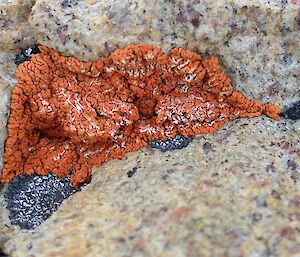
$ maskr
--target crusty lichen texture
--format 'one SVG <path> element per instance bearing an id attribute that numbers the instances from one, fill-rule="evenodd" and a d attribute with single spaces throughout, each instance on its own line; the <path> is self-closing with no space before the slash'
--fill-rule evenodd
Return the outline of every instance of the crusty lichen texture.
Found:
<path id="1" fill-rule="evenodd" d="M 219 66 L 217 57 L 202 60 L 199 54 L 176 47 L 167 55 L 153 45 L 130 45 L 124 49 L 118 49 L 106 58 L 102 58 L 95 62 L 83 62 L 73 57 L 64 57 L 54 50 L 40 45 L 41 53 L 33 55 L 32 59 L 19 65 L 16 74 L 19 83 L 12 92 L 10 117 L 8 123 L 8 136 L 5 147 L 2 182 L 7 182 L 19 174 L 46 174 L 51 173 L 63 177 L 72 172 L 71 182 L 76 187 L 85 182 L 91 175 L 92 166 L 100 164 L 114 158 L 121 158 L 128 152 L 137 150 L 151 141 L 172 138 L 178 134 L 188 137 L 196 134 L 216 132 L 225 122 L 238 118 L 251 118 L 265 114 L 274 119 L 279 119 L 280 109 L 272 104 L 264 104 L 248 99 L 240 93 L 235 91 L 229 79 Z"/>

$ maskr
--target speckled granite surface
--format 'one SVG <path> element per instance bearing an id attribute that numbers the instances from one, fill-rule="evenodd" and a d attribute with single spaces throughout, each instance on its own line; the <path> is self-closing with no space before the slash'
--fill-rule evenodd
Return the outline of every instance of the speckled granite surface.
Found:
<path id="1" fill-rule="evenodd" d="M 194 256 L 268 256 L 300 256 L 300 189 L 299 185 L 300 149 L 300 122 L 284 120 L 275 122 L 263 117 L 258 119 L 236 121 L 226 125 L 217 134 L 198 136 L 186 149 L 163 153 L 147 148 L 129 155 L 123 160 L 110 162 L 96 170 L 91 184 L 68 199 L 54 215 L 34 231 L 22 231 L 10 224 L 3 197 L 0 192 L 0 248 L 5 241 L 4 250 L 11 256 Z M 67 54 L 73 54 L 83 59 L 94 59 L 130 42 L 156 43 L 166 51 L 175 46 L 181 46 L 208 54 L 218 55 L 236 88 L 250 97 L 264 102 L 271 101 L 283 107 L 300 98 L 299 84 L 300 74 L 300 16 L 298 0 L 274 1 L 245 1 L 177 0 L 172 2 L 159 0 L 143 1 L 100 1 L 94 0 L 28 1 L 1 1 L 0 44 L 0 153 L 6 136 L 6 122 L 10 92 L 16 81 L 14 75 L 16 67 L 12 60 L 20 50 L 36 41 L 53 47 Z M 134 169 L 137 171 L 130 177 L 126 174 Z"/>
<path id="2" fill-rule="evenodd" d="M 237 256 L 300 256 L 300 208 L 299 179 L 300 151 L 299 146 L 300 122 L 275 122 L 263 117 L 250 120 L 240 120 L 224 126 L 222 130 L 213 135 L 198 136 L 186 149 L 163 153 L 157 150 L 146 149 L 129 155 L 123 160 L 110 162 L 95 170 L 92 182 L 80 192 L 67 199 L 55 214 L 33 232 L 20 232 L 5 245 L 5 250 L 13 256 Z M 136 166 L 136 173 L 129 178 L 127 173 Z"/>
<path id="3" fill-rule="evenodd" d="M 33 33 L 31 28 L 28 24 L 28 17 L 35 2 L 35 0 L 5 0 L 0 2 L 0 49 L 1 51 L 17 50 L 30 44 L 32 44 L 33 40 Z"/>
<path id="4" fill-rule="evenodd" d="M 84 60 L 90 59 L 95 60 L 101 55 L 106 55 L 117 47 L 123 47 L 130 43 L 153 43 L 159 46 L 165 51 L 178 46 L 208 54 L 219 56 L 231 77 L 237 89 L 242 90 L 249 96 L 264 102 L 272 100 L 283 105 L 300 98 L 299 84 L 300 76 L 300 35 L 299 31 L 300 25 L 299 1 L 291 0 L 255 1 L 233 0 L 220 1 L 204 0 L 179 0 L 171 1 L 159 0 L 91 1 L 51 1 L 37 0 L 30 18 L 30 23 L 38 41 L 54 48 L 68 55 L 74 55 Z"/>

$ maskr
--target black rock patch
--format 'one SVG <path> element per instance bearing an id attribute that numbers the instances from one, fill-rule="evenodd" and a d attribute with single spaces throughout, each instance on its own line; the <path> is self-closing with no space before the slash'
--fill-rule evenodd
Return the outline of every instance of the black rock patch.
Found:
<path id="1" fill-rule="evenodd" d="M 34 175 L 30 176 L 23 175 L 15 177 L 10 183 L 4 194 L 5 199 L 7 203 L 7 208 L 10 212 L 10 217 L 12 225 L 18 225 L 23 229 L 33 229 L 39 225 L 49 217 L 50 217 L 53 212 L 56 211 L 64 199 L 65 199 L 77 191 L 69 184 L 69 178 L 63 179 L 49 173 L 47 176 Z"/>
<path id="2" fill-rule="evenodd" d="M 17 66 L 18 65 L 26 61 L 29 61 L 31 58 L 33 53 L 34 54 L 40 53 L 40 50 L 38 49 L 38 45 L 34 45 L 30 47 L 21 51 L 21 53 L 15 57 L 14 62 Z"/>
<path id="3" fill-rule="evenodd" d="M 129 178 L 133 176 L 136 172 L 137 171 L 137 167 L 132 168 L 134 169 L 128 171 L 127 174 L 127 175 Z"/>
<path id="4" fill-rule="evenodd" d="M 298 102 L 297 102 L 293 104 L 288 108 L 281 113 L 280 116 L 287 119 L 296 120 L 300 119 L 300 101 Z"/>
<path id="5" fill-rule="evenodd" d="M 193 137 L 186 138 L 180 135 L 176 135 L 174 138 L 166 140 L 167 141 L 153 141 L 149 143 L 149 146 L 152 148 L 159 149 L 163 152 L 169 151 L 170 150 L 181 149 L 187 146 L 193 139 Z"/>

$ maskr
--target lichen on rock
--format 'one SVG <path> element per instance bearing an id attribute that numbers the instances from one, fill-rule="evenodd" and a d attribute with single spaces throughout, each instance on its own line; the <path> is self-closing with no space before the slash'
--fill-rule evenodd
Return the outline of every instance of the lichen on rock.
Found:
<path id="1" fill-rule="evenodd" d="M 49 173 L 47 176 L 42 176 L 36 175 L 30 176 L 22 175 L 14 178 L 7 188 L 4 195 L 7 202 L 7 207 L 10 212 L 10 217 L 12 224 L 20 226 L 23 229 L 31 229 L 36 227 L 39 225 L 56 211 L 64 199 L 65 199 L 77 191 L 73 187 L 69 185 L 69 178 L 61 179 Z"/>
<path id="2" fill-rule="evenodd" d="M 168 56 L 158 48 L 152 45 L 130 45 L 123 49 L 118 49 L 110 55 L 95 62 L 84 62 L 72 57 L 64 57 L 54 50 L 43 46 L 39 47 L 41 52 L 32 56 L 32 60 L 20 64 L 16 73 L 19 82 L 13 91 L 11 101 L 11 112 L 8 124 L 8 136 L 5 148 L 2 182 L 10 181 L 14 177 L 24 173 L 28 175 L 35 174 L 43 175 L 51 173 L 61 177 L 66 177 L 71 169 L 76 171 L 71 177 L 72 184 L 76 187 L 85 182 L 91 175 L 91 168 L 114 158 L 121 158 L 128 152 L 137 150 L 151 141 L 164 140 L 180 135 L 188 137 L 198 134 L 216 132 L 225 122 L 238 118 L 251 118 L 265 114 L 274 119 L 279 119 L 280 109 L 271 104 L 264 104 L 248 99 L 240 93 L 234 90 L 230 80 L 221 68 L 216 57 L 202 60 L 200 54 L 179 48 L 173 49 Z"/>
<path id="3" fill-rule="evenodd" d="M 190 137 L 186 138 L 180 135 L 177 135 L 173 138 L 171 138 L 164 141 L 158 141 L 160 140 L 155 141 L 151 141 L 149 144 L 150 147 L 153 148 L 161 150 L 163 152 L 164 152 L 177 149 L 181 149 L 187 146 L 193 139 L 193 137 Z"/>

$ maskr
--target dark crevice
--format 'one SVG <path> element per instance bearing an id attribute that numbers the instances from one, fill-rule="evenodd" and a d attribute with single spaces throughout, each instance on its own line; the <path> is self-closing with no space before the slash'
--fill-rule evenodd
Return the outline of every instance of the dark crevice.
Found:
<path id="1" fill-rule="evenodd" d="M 32 46 L 27 48 L 27 49 L 22 50 L 20 54 L 16 55 L 15 59 L 14 57 L 14 62 L 16 65 L 20 65 L 22 63 L 31 59 L 33 53 L 34 54 L 40 53 L 40 51 L 37 44 L 36 44 Z"/>

